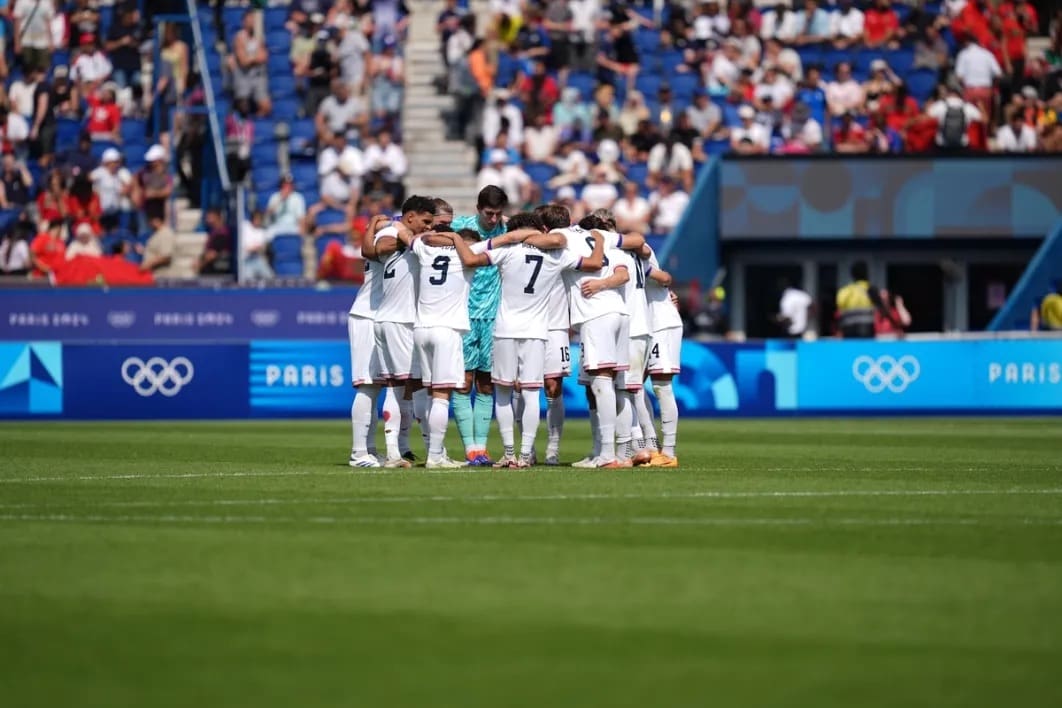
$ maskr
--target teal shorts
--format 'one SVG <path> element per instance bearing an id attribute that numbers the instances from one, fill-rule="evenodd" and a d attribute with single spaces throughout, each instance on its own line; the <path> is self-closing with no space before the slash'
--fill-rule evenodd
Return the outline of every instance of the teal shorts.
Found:
<path id="1" fill-rule="evenodd" d="M 493 338 L 494 320 L 471 319 L 470 324 L 470 331 L 463 336 L 463 354 L 466 371 L 473 371 L 490 372 L 492 368 Z"/>

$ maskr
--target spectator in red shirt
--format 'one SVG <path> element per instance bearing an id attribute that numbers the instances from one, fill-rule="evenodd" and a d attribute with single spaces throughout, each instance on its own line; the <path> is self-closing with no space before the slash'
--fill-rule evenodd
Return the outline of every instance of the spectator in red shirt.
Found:
<path id="1" fill-rule="evenodd" d="M 983 0 L 969 0 L 959 13 L 952 21 L 951 26 L 953 34 L 957 42 L 961 43 L 971 37 L 975 38 L 982 44 L 989 43 L 991 35 L 986 14 L 983 7 Z"/>
<path id="2" fill-rule="evenodd" d="M 902 82 L 897 83 L 894 91 L 883 95 L 878 99 L 879 109 L 884 114 L 887 126 L 903 135 L 910 121 L 919 115 L 919 107 L 917 101 L 909 95 L 906 84 Z"/>
<path id="3" fill-rule="evenodd" d="M 76 232 L 77 228 L 83 224 L 88 224 L 96 235 L 103 233 L 100 223 L 102 212 L 99 196 L 94 192 L 89 172 L 80 172 L 74 179 L 70 187 L 66 202 L 67 206 L 67 214 L 70 221 L 71 231 Z"/>
<path id="4" fill-rule="evenodd" d="M 875 5 L 867 9 L 864 16 L 864 41 L 867 46 L 873 48 L 881 47 L 898 48 L 900 39 L 904 36 L 900 24 L 898 15 L 892 8 L 889 0 L 877 0 Z"/>
<path id="5" fill-rule="evenodd" d="M 68 215 L 68 195 L 62 174 L 57 170 L 53 170 L 46 179 L 45 188 L 38 194 L 37 201 L 38 215 L 42 222 L 62 222 Z"/>
<path id="6" fill-rule="evenodd" d="M 47 220 L 42 223 L 44 230 L 33 239 L 30 246 L 31 258 L 33 265 L 32 277 L 48 277 L 65 262 L 66 246 L 61 234 L 62 222 L 58 220 Z"/>
<path id="7" fill-rule="evenodd" d="M 833 131 L 833 143 L 835 151 L 839 153 L 862 153 L 867 152 L 868 148 L 866 132 L 864 128 L 854 120 L 854 114 L 850 111 L 842 114 L 840 125 Z"/>
<path id="8" fill-rule="evenodd" d="M 113 84 L 107 83 L 97 93 L 88 95 L 87 101 L 89 108 L 86 127 L 93 141 L 121 142 L 121 111 L 116 102 L 116 92 Z"/>
<path id="9" fill-rule="evenodd" d="M 525 112 L 530 115 L 541 114 L 547 117 L 547 124 L 551 123 L 553 107 L 559 100 L 560 96 L 559 88 L 555 80 L 547 74 L 546 64 L 540 60 L 536 60 L 533 64 L 532 74 L 523 78 L 518 85 L 518 92 L 525 107 Z"/>
<path id="10" fill-rule="evenodd" d="M 319 280 L 346 282 L 358 284 L 362 284 L 364 280 L 364 261 L 358 243 L 361 235 L 352 230 L 346 242 L 335 240 L 329 243 L 322 255 L 317 274 Z"/>

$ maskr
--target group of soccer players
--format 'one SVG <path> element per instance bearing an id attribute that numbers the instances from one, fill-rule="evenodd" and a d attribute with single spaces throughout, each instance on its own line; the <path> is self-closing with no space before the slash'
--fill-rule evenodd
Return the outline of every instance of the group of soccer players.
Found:
<path id="1" fill-rule="evenodd" d="M 354 387 L 352 467 L 409 467 L 415 459 L 408 442 L 413 421 L 419 422 L 428 453 L 425 466 L 430 469 L 482 466 L 525 468 L 537 463 L 535 441 L 539 425 L 539 390 L 546 389 L 548 437 L 544 464 L 558 465 L 564 414 L 562 381 L 571 371 L 569 331 L 577 331 L 581 344 L 579 383 L 587 388 L 594 450 L 575 467 L 679 466 L 675 451 L 678 415 L 672 380 L 679 370 L 683 326 L 665 273 L 641 234 L 617 234 L 612 215 L 603 209 L 572 225 L 567 208 L 552 203 L 504 219 L 508 199 L 502 189 L 489 185 L 478 194 L 477 215 L 455 218 L 446 201 L 416 195 L 406 199 L 400 218 L 376 217 L 367 227 L 361 246 L 367 264 L 364 284 L 350 309 L 349 329 Z M 467 455 L 464 461 L 451 460 L 443 446 L 451 407 Z M 486 454 L 492 415 L 497 419 L 505 455 L 495 463 Z M 376 411 L 381 393 L 387 456 L 380 458 L 375 448 Z M 662 437 L 658 446 L 654 417 L 643 383 L 650 376 L 660 410 Z"/>

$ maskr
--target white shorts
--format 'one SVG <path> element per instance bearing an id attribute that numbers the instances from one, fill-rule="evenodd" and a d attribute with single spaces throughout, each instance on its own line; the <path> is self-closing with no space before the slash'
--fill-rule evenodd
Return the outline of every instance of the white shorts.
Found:
<path id="1" fill-rule="evenodd" d="M 419 355 L 421 379 L 426 387 L 444 389 L 460 388 L 464 384 L 465 378 L 462 333 L 447 327 L 430 327 L 414 329 L 414 340 L 416 349 Z"/>
<path id="2" fill-rule="evenodd" d="M 357 386 L 373 382 L 372 370 L 375 351 L 374 323 L 372 319 L 354 316 L 349 316 L 348 321 L 348 331 L 350 343 L 352 383 Z"/>
<path id="3" fill-rule="evenodd" d="M 629 337 L 629 370 L 617 373 L 615 388 L 619 390 L 637 391 L 643 387 L 646 368 L 646 363 L 651 339 L 649 335 Z"/>
<path id="4" fill-rule="evenodd" d="M 420 378 L 420 363 L 414 356 L 414 331 L 411 323 L 377 322 L 374 326 L 374 330 L 377 353 L 373 360 L 372 374 L 375 380 L 403 380 Z"/>
<path id="5" fill-rule="evenodd" d="M 570 374 L 571 370 L 570 339 L 567 330 L 549 330 L 546 344 L 544 374 L 545 378 L 561 378 Z"/>
<path id="6" fill-rule="evenodd" d="M 680 373 L 681 367 L 681 352 L 683 331 L 681 327 L 673 327 L 657 331 L 653 334 L 648 359 L 648 370 L 650 374 L 662 374 L 671 375 Z"/>
<path id="7" fill-rule="evenodd" d="M 496 338 L 494 342 L 492 372 L 492 380 L 494 384 L 512 387 L 517 381 L 524 390 L 541 388 L 543 384 L 546 341 L 539 339 Z"/>
<path id="8" fill-rule="evenodd" d="M 579 330 L 581 345 L 580 365 L 584 371 L 625 369 L 627 365 L 626 339 L 624 335 L 627 317 L 617 313 L 609 313 L 583 323 Z M 621 352 L 620 345 L 622 340 L 623 347 Z"/>

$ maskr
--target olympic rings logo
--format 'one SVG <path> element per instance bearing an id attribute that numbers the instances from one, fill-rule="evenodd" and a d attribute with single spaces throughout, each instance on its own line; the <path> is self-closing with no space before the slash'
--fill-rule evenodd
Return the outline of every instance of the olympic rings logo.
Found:
<path id="1" fill-rule="evenodd" d="M 864 385 L 868 392 L 876 394 L 887 390 L 894 393 L 901 393 L 909 387 L 920 375 L 920 363 L 914 356 L 904 355 L 897 359 L 891 356 L 884 355 L 876 359 L 870 356 L 864 355 L 856 358 L 852 366 L 852 372 L 855 379 Z"/>
<path id="2" fill-rule="evenodd" d="M 151 357 L 146 362 L 137 357 L 129 357 L 122 363 L 121 372 L 123 380 L 132 387 L 137 394 L 143 397 L 149 397 L 159 393 L 167 397 L 176 396 L 184 386 L 191 382 L 194 376 L 194 367 L 188 358 L 180 356 L 169 362 L 160 357 Z"/>

